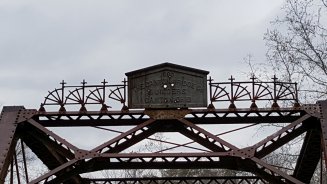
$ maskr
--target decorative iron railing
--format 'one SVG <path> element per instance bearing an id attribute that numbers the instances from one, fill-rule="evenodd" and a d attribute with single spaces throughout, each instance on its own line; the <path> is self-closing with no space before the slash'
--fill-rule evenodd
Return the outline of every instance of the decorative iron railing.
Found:
<path id="1" fill-rule="evenodd" d="M 100 105 L 100 111 L 107 111 L 110 106 L 112 102 L 120 102 L 123 106 L 122 110 L 127 109 L 126 102 L 126 93 L 127 81 L 124 79 L 121 84 L 111 85 L 104 79 L 101 85 L 87 85 L 87 83 L 84 79 L 81 83 L 82 85 L 77 86 L 73 86 L 67 85 L 65 81 L 60 82 L 61 87 L 49 92 L 41 106 L 39 110 L 41 112 L 45 112 L 45 106 L 59 106 L 59 112 L 65 112 L 66 110 L 65 106 L 74 105 L 80 105 L 80 112 L 87 111 L 86 105 Z M 111 101 L 107 100 L 107 96 Z"/>
<path id="2" fill-rule="evenodd" d="M 249 107 L 253 110 L 258 109 L 257 102 L 263 100 L 265 105 L 270 100 L 273 109 L 278 109 L 280 105 L 277 103 L 284 102 L 289 104 L 292 103 L 294 107 L 299 107 L 297 85 L 297 83 L 285 82 L 281 82 L 274 76 L 271 81 L 258 81 L 255 77 L 251 77 L 251 81 L 237 81 L 231 76 L 228 82 L 213 82 L 213 78 L 208 79 L 209 87 L 209 97 L 210 103 L 208 108 L 215 108 L 214 103 L 221 102 L 229 102 L 229 110 L 236 110 L 236 103 L 246 102 L 250 102 Z M 58 106 L 60 112 L 66 112 L 66 107 L 76 105 L 80 107 L 79 111 L 83 112 L 87 111 L 86 105 L 98 105 L 101 111 L 106 112 L 115 101 L 123 105 L 122 110 L 128 110 L 128 107 L 126 103 L 127 99 L 127 81 L 124 79 L 121 84 L 110 84 L 105 80 L 99 85 L 89 85 L 83 80 L 80 85 L 66 85 L 65 81 L 60 82 L 61 87 L 49 92 L 39 110 L 41 112 L 45 112 L 45 106 Z"/>
<path id="3" fill-rule="evenodd" d="M 280 108 L 278 102 L 281 102 L 292 103 L 294 107 L 299 107 L 298 96 L 297 83 L 287 82 L 281 82 L 277 80 L 276 76 L 272 77 L 272 81 L 260 81 L 254 77 L 250 77 L 251 81 L 235 81 L 232 75 L 228 80 L 230 82 L 220 82 L 214 83 L 210 76 L 209 83 L 210 103 L 209 107 L 214 108 L 213 102 L 230 102 L 229 109 L 236 109 L 236 102 L 240 102 L 245 101 L 252 102 L 250 108 L 254 110 L 258 108 L 256 102 L 261 101 L 272 102 L 272 108 L 276 109 Z"/>

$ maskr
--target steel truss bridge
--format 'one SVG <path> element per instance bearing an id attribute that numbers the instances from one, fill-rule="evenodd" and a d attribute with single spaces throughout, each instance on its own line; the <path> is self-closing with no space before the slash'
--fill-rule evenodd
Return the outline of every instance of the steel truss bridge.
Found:
<path id="1" fill-rule="evenodd" d="M 297 95 L 296 84 L 279 82 L 275 76 L 271 82 L 257 81 L 254 77 L 248 82 L 237 82 L 231 77 L 228 82 L 218 83 L 209 80 L 210 97 L 208 107 L 204 108 L 158 109 L 129 109 L 126 103 L 126 79 L 120 85 L 109 85 L 105 80 L 99 85 L 89 85 L 84 81 L 79 86 L 68 86 L 63 80 L 61 87 L 49 92 L 39 109 L 26 109 L 22 106 L 5 106 L 1 112 L 0 123 L 0 183 L 47 183 L 51 184 L 60 183 L 101 183 L 105 184 L 118 183 L 245 183 L 309 183 L 317 167 L 324 161 L 326 167 L 327 149 L 327 101 L 319 101 L 315 104 L 299 104 Z M 104 170 L 131 169 L 227 169 L 246 172 L 251 175 L 235 176 L 163 177 L 127 178 L 84 178 L 81 174 Z M 245 127 L 256 125 L 273 123 L 285 125 L 259 142 L 251 143 L 246 147 L 238 147 L 215 133 L 200 127 L 205 125 L 241 124 Z M 159 132 L 172 132 L 180 134 L 190 139 L 209 151 L 198 150 L 191 152 L 172 152 L 165 150 L 157 152 L 146 153 L 138 152 L 126 153 L 125 150 L 142 141 Z M 121 132 L 115 137 L 104 142 L 89 150 L 82 149 L 50 130 L 53 127 L 97 127 L 109 130 L 113 127 L 122 127 L 128 126 L 133 128 Z M 267 163 L 264 158 L 273 152 L 296 138 L 301 138 L 302 142 L 294 169 L 288 170 Z M 47 172 L 35 178 L 31 178 L 24 152 L 26 145 L 47 168 Z M 17 161 L 17 144 L 22 147 L 23 162 Z M 122 104 L 121 110 L 111 110 L 110 106 L 115 102 Z M 259 101 L 270 101 L 272 106 L 258 107 Z M 168 143 L 176 147 L 187 147 L 188 143 L 182 144 L 171 141 Z M 222 102 L 228 102 L 229 106 L 225 108 L 218 108 Z M 248 107 L 241 109 L 237 103 L 248 103 Z M 90 105 L 98 105 L 98 110 L 90 110 Z M 287 102 L 286 108 L 281 106 L 282 102 Z M 57 110 L 47 110 L 53 107 Z M 241 128 L 233 130 L 239 132 Z"/>

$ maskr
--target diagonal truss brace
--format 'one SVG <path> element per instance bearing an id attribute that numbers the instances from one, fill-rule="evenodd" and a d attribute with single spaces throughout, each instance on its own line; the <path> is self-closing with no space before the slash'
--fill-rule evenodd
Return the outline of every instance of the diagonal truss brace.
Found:
<path id="1" fill-rule="evenodd" d="M 96 152 L 100 153 L 108 151 L 112 151 L 110 150 L 113 149 L 124 142 L 131 140 L 133 137 L 146 131 L 147 127 L 155 121 L 154 119 L 149 119 L 143 123 L 120 135 L 102 144 L 91 150 L 91 152 Z"/>
<path id="2" fill-rule="evenodd" d="M 27 120 L 28 124 L 29 123 L 40 130 L 41 131 L 47 134 L 47 135 L 51 137 L 55 140 L 60 142 L 60 144 L 66 146 L 69 150 L 73 150 L 74 152 L 75 153 L 79 151 L 80 149 L 75 146 L 59 136 L 51 131 L 47 129 L 34 120 L 32 119 Z"/>
<path id="3" fill-rule="evenodd" d="M 235 146 L 220 138 L 205 130 L 188 121 L 184 119 L 179 119 L 179 121 L 186 125 L 186 126 L 190 128 L 191 131 L 199 135 L 200 136 L 205 137 L 208 141 L 218 143 L 219 145 L 215 144 L 218 146 L 222 149 L 227 151 L 231 150 L 235 150 L 239 149 Z"/>
<path id="4" fill-rule="evenodd" d="M 74 150 L 75 150 L 75 158 L 56 168 L 52 170 L 46 174 L 32 181 L 31 183 L 37 183 L 41 181 L 46 180 L 57 173 L 67 168 L 72 166 L 77 162 L 85 159 L 92 158 L 96 158 L 101 157 L 101 152 L 109 152 L 117 147 L 121 144 L 125 142 L 125 143 L 131 140 L 131 138 L 132 138 L 137 135 L 144 134 L 144 132 L 150 132 L 145 130 L 148 126 L 156 120 L 151 119 L 149 120 L 114 138 L 104 143 L 89 151 L 79 149 L 52 132 L 49 131 L 40 125 L 35 121 L 33 120 L 29 121 L 31 124 L 37 127 L 41 130 L 47 132 L 53 137 L 61 142 L 64 142 L 66 146 Z M 68 173 L 74 173 L 77 168 L 79 168 L 78 166 L 74 166 L 74 168 L 68 171 L 65 175 Z M 88 162 L 92 162 L 92 159 L 89 161 Z M 104 150 L 107 148 L 109 150 Z"/>
<path id="5" fill-rule="evenodd" d="M 286 137 L 291 136 L 289 137 L 293 138 L 296 136 L 291 134 L 296 131 L 296 135 L 304 132 L 303 125 L 303 121 L 304 121 L 311 117 L 310 115 L 305 115 L 303 116 L 297 120 L 286 126 L 280 130 L 264 139 L 248 149 L 254 150 L 255 151 L 253 156 L 255 156 L 259 158 L 262 158 L 275 150 L 287 142 L 286 139 L 283 140 L 285 141 L 279 141 Z"/>
<path id="6" fill-rule="evenodd" d="M 282 177 L 286 180 L 297 184 L 302 184 L 302 182 L 293 177 L 288 175 L 285 173 L 274 168 L 268 164 L 267 164 L 258 158 L 254 157 L 254 150 L 256 149 L 249 147 L 250 151 L 245 149 L 240 149 L 233 145 L 215 136 L 209 132 L 208 132 L 188 121 L 183 119 L 179 119 L 179 121 L 192 128 L 196 130 L 200 133 L 207 137 L 212 139 L 220 143 L 223 148 L 224 146 L 228 147 L 231 154 L 233 156 L 241 157 L 241 159 L 249 158 L 262 168 L 262 170 L 271 172 L 274 175 L 278 174 L 278 175 Z M 277 137 L 279 138 L 286 132 L 290 129 L 294 129 L 305 120 L 309 118 L 311 116 L 309 115 L 305 115 L 286 127 L 265 139 L 257 144 L 255 145 L 258 147 L 265 146 L 269 141 L 273 140 Z M 253 152 L 252 157 L 249 153 Z"/>
<path id="7" fill-rule="evenodd" d="M 56 168 L 45 174 L 31 181 L 29 184 L 36 184 L 42 181 L 46 181 L 45 182 L 52 176 L 53 176 L 64 169 L 69 167 L 75 164 L 78 160 L 77 159 L 73 159 L 69 161 Z"/>
<path id="8" fill-rule="evenodd" d="M 68 167 L 75 165 L 79 160 L 83 160 L 87 158 L 112 157 L 118 158 L 119 154 L 115 155 L 108 155 L 112 149 L 113 150 L 119 151 L 123 148 L 117 149 L 117 147 L 128 142 L 132 142 L 131 137 L 147 132 L 148 128 L 153 125 L 156 120 L 151 119 L 124 133 L 111 140 L 106 142 L 95 148 L 89 151 L 79 149 L 45 128 L 33 119 L 29 119 L 28 122 L 42 131 L 47 133 L 51 137 L 56 140 L 60 142 L 65 146 L 75 151 L 75 159 L 73 159 L 51 171 L 45 175 L 35 180 L 36 181 L 41 181 L 46 180 L 60 171 Z M 263 170 L 268 173 L 269 172 L 273 175 L 277 175 L 283 178 L 287 181 L 293 183 L 302 183 L 294 178 L 276 169 L 265 163 L 254 155 L 254 152 L 250 154 L 251 156 L 249 157 L 249 153 L 244 153 L 248 148 L 244 149 L 240 149 L 233 145 L 227 142 L 199 127 L 193 123 L 187 120 L 183 119 L 179 119 L 178 121 L 185 125 L 186 129 L 196 135 L 205 139 L 221 148 L 222 153 L 214 152 L 216 157 L 223 156 L 232 156 L 241 158 L 250 158 L 254 162 Z M 302 122 L 311 116 L 305 115 L 289 125 L 285 130 L 281 130 L 274 134 L 270 136 L 266 139 L 258 143 L 256 149 L 261 147 L 265 148 L 270 145 L 275 144 L 274 142 L 286 136 L 303 126 Z M 140 134 L 136 132 L 141 131 Z"/>

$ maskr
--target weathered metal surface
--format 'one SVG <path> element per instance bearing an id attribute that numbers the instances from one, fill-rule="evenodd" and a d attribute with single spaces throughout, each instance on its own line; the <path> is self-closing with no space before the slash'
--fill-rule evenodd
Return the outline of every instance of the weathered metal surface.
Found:
<path id="1" fill-rule="evenodd" d="M 12 158 L 12 154 L 16 144 L 15 137 L 16 127 L 17 127 L 19 112 L 25 107 L 19 106 L 11 106 L 9 107 L 3 107 L 3 109 L 1 113 L 0 122 L 0 183 L 4 183 L 5 178 L 7 173 L 7 170 Z"/>
<path id="2" fill-rule="evenodd" d="M 102 81 L 101 84 L 91 85 L 87 85 L 87 81 L 83 80 L 80 85 L 65 85 L 68 84 L 64 81 L 61 82 L 61 87 L 53 90 L 46 96 L 44 102 L 40 105 L 39 113 L 43 113 L 46 112 L 46 107 L 53 106 L 57 108 L 60 113 L 64 114 L 66 111 L 66 107 L 78 107 L 79 114 L 88 112 L 87 105 L 95 107 L 102 112 L 106 112 L 115 102 L 117 102 L 123 105 L 122 110 L 127 110 L 126 101 L 126 93 L 127 81 L 124 79 L 121 84 L 110 84 L 105 80 Z M 107 94 L 108 96 L 109 99 L 107 99 Z"/>
<path id="3" fill-rule="evenodd" d="M 301 181 L 305 183 L 310 183 L 310 181 L 315 171 L 321 157 L 321 153 L 322 149 L 321 144 L 321 131 L 319 125 L 319 120 L 315 118 L 310 118 L 312 119 L 307 120 L 306 124 L 312 130 L 308 130 L 305 136 L 299 157 L 297 160 L 296 168 L 295 169 L 293 175 Z"/>
<path id="4" fill-rule="evenodd" d="M 272 173 L 273 176 L 275 176 L 275 179 L 280 178 L 278 182 L 271 182 L 274 183 L 285 183 L 300 184 L 304 184 L 304 183 L 300 181 L 296 178 L 274 167 L 269 164 L 268 164 L 260 159 L 254 157 L 250 159 L 256 163 L 258 168 L 261 170 L 265 171 L 267 173 Z"/>
<path id="5" fill-rule="evenodd" d="M 325 166 L 327 171 L 327 100 L 323 101 L 318 101 L 318 102 L 320 109 L 321 116 L 322 118 L 320 119 L 321 127 L 322 136 L 321 137 L 321 141 L 324 152 Z"/>
<path id="6" fill-rule="evenodd" d="M 292 108 L 288 109 L 280 108 L 278 111 L 269 109 L 264 109 L 256 111 L 249 109 L 238 109 L 234 111 L 211 109 L 182 109 L 178 110 L 166 109 L 180 115 L 176 115 L 169 117 L 174 119 L 161 118 L 158 114 L 158 119 L 150 118 L 146 115 L 146 111 L 159 111 L 157 110 L 131 110 L 127 112 L 120 111 L 94 112 L 87 112 L 83 113 L 66 111 L 65 115 L 59 112 L 44 112 L 34 115 L 32 119 L 27 120 L 29 126 L 33 126 L 35 132 L 24 134 L 28 137 L 22 139 L 28 141 L 27 145 L 41 158 L 46 159 L 47 155 L 53 154 L 62 161 L 54 159 L 45 164 L 51 166 L 52 171 L 32 181 L 32 183 L 48 180 L 49 183 L 55 183 L 62 182 L 67 183 L 80 180 L 79 174 L 94 171 L 105 169 L 138 169 L 155 168 L 159 169 L 168 168 L 225 168 L 243 171 L 251 171 L 267 181 L 274 183 L 302 183 L 297 179 L 288 175 L 277 169 L 263 162 L 261 158 L 296 137 L 303 132 L 308 131 L 307 126 L 303 126 L 303 121 L 313 116 L 311 116 L 300 109 L 296 110 Z M 137 121 L 135 128 L 125 132 L 119 132 L 120 135 L 102 144 L 91 150 L 81 150 L 45 128 L 46 124 L 59 124 L 54 126 L 61 126 L 60 121 L 66 121 L 66 126 L 75 124 L 79 125 L 92 126 L 96 125 L 100 122 L 105 121 L 108 126 L 118 126 L 125 125 L 124 121 Z M 268 138 L 251 147 L 241 149 L 234 146 L 230 143 L 207 131 L 199 127 L 198 124 L 227 123 L 258 123 L 262 122 L 265 123 L 270 121 L 275 122 L 281 121 L 291 123 L 286 127 L 268 137 Z M 176 132 L 182 134 L 211 151 L 199 150 L 201 152 L 195 153 L 140 153 L 130 154 L 120 153 L 124 150 L 158 132 L 167 132 Z M 42 149 L 38 146 L 32 145 L 32 139 L 41 143 L 36 145 L 46 145 Z M 175 146 L 183 148 L 184 144 L 173 144 Z M 49 149 L 44 155 L 39 150 Z M 53 180 L 49 179 L 54 175 L 57 177 Z M 183 111 L 182 116 L 176 111 Z M 186 113 L 188 117 L 184 117 Z M 53 166 L 52 162 L 56 162 Z"/>
<path id="7" fill-rule="evenodd" d="M 69 86 L 63 81 L 60 88 L 50 91 L 38 112 L 34 110 L 14 109 L 5 109 L 0 120 L 0 169 L 1 183 L 12 159 L 15 142 L 16 138 L 21 138 L 26 144 L 50 170 L 37 178 L 31 178 L 30 183 L 76 183 L 91 182 L 95 180 L 83 180 L 80 174 L 107 169 L 199 169 L 203 168 L 218 169 L 229 169 L 250 172 L 259 178 L 246 179 L 233 176 L 221 182 L 272 183 L 309 183 L 318 162 L 321 142 L 325 158 L 327 158 L 327 101 L 323 101 L 313 105 L 299 105 L 298 100 L 296 83 L 279 82 L 275 76 L 272 81 L 262 82 L 252 76 L 251 81 L 237 81 L 232 77 L 226 82 L 214 82 L 210 77 L 209 84 L 209 100 L 210 104 L 207 108 L 207 71 L 182 66 L 168 63 L 158 65 L 127 73 L 128 81 L 124 80 L 123 84 L 113 85 L 108 85 L 105 80 L 99 85 L 89 85 L 83 80 L 81 85 Z M 119 134 L 90 150 L 81 149 L 51 131 L 45 127 L 69 127 L 71 126 L 85 126 L 107 130 Z M 223 139 L 223 135 L 262 123 L 287 123 L 284 127 L 257 143 L 246 143 L 253 146 L 245 147 L 239 147 L 228 141 Z M 264 158 L 285 144 L 298 137 L 305 132 L 306 135 L 298 161 L 295 166 L 294 175 L 268 163 Z M 147 139 L 167 144 L 169 147 L 153 152 L 137 152 L 127 153 L 128 149 Z M 190 139 L 190 142 L 182 143 L 175 140 L 159 140 L 150 136 L 160 132 L 180 134 Z M 210 124 L 246 124 L 246 126 L 218 133 L 203 125 Z M 173 180 L 150 180 L 154 182 L 191 182 L 183 177 L 179 177 Z M 114 100 L 123 105 L 122 110 L 112 111 L 108 110 Z M 218 109 L 213 105 L 217 102 L 230 103 L 229 108 Z M 271 108 L 258 108 L 259 102 L 272 102 Z M 281 101 L 294 104 L 286 108 L 279 105 Z M 56 106 L 56 111 L 49 111 L 45 108 L 52 105 Z M 121 126 L 133 126 L 129 130 L 121 131 Z M 241 109 L 239 104 L 252 104 Z M 207 180 L 193 180 L 192 182 L 207 182 Z M 176 148 L 189 150 L 175 152 Z M 13 160 L 10 168 L 14 168 L 15 159 Z M 221 180 L 209 180 L 218 184 Z M 18 122 L 26 122 L 17 127 Z M 15 169 L 11 169 L 12 177 Z M 16 169 L 16 174 L 22 173 Z M 71 111 L 72 107 L 79 108 Z M 110 126 L 117 126 L 113 130 Z M 142 108 L 137 110 L 132 108 Z"/>
<path id="8" fill-rule="evenodd" d="M 207 184 L 221 184 L 232 183 L 236 184 L 247 183 L 258 183 L 265 184 L 268 182 L 259 177 L 251 176 L 237 176 L 233 177 L 229 176 L 210 176 L 208 177 L 169 177 L 155 178 L 151 177 L 133 178 L 119 178 L 97 179 L 84 179 L 85 183 L 96 184 L 114 184 L 118 183 L 123 184 L 137 183 L 139 184 L 160 183 L 175 183 L 192 184 L 196 183 Z"/>
<path id="9" fill-rule="evenodd" d="M 59 141 L 54 138 L 57 136 L 52 136 L 47 133 L 54 134 L 49 131 L 50 130 L 42 131 L 46 129 L 39 130 L 38 128 L 28 123 L 23 127 L 19 129 L 18 135 L 26 144 L 38 158 L 49 170 L 53 170 L 69 161 L 68 160 L 75 158 L 75 154 L 66 146 Z M 80 176 L 75 176 L 67 179 L 64 184 L 75 184 L 82 183 Z M 63 168 L 54 175 L 61 175 L 68 170 Z M 33 181 L 30 182 L 33 183 Z"/>
<path id="10" fill-rule="evenodd" d="M 127 73 L 126 74 L 128 78 L 128 104 L 130 108 L 178 108 L 201 107 L 207 107 L 207 75 L 209 72 L 186 67 L 169 63 L 161 64 L 135 71 Z"/>
<path id="11" fill-rule="evenodd" d="M 263 140 L 255 144 L 252 148 L 255 149 L 255 156 L 259 158 L 262 158 L 275 150 L 291 140 L 298 136 L 305 131 L 303 129 L 303 122 L 309 118 L 310 118 L 310 115 L 304 115 L 295 121 L 279 130 L 273 134 L 269 136 Z"/>
<path id="12" fill-rule="evenodd" d="M 322 118 L 321 108 L 320 108 L 319 104 L 304 104 L 303 106 L 302 104 L 302 109 L 307 113 L 314 117 L 318 118 Z"/>
<path id="13" fill-rule="evenodd" d="M 279 102 L 285 101 L 293 103 L 293 108 L 296 109 L 300 108 L 300 103 L 299 105 L 298 98 L 297 83 L 285 82 L 280 81 L 274 76 L 271 81 L 265 81 L 259 80 L 254 77 L 250 77 L 251 81 L 237 81 L 231 76 L 228 80 L 230 82 L 213 82 L 213 79 L 209 78 L 209 83 L 210 103 L 209 108 L 214 108 L 214 102 L 230 102 L 229 110 L 235 110 L 238 106 L 237 102 L 247 102 L 249 107 L 254 111 L 258 110 L 257 102 L 262 101 L 269 102 L 267 101 L 273 102 L 271 107 L 276 110 L 280 108 Z"/>
<path id="14" fill-rule="evenodd" d="M 188 109 L 180 109 L 174 110 L 170 109 L 166 109 L 156 110 L 148 109 L 144 111 L 145 114 L 154 119 L 178 119 L 183 118 L 188 114 L 192 111 Z"/>
<path id="15" fill-rule="evenodd" d="M 169 63 L 163 63 L 157 65 L 126 73 L 128 77 L 128 82 L 124 79 L 121 84 L 109 84 L 105 79 L 99 84 L 89 84 L 84 80 L 78 85 L 69 85 L 64 81 L 60 82 L 61 86 L 49 92 L 41 106 L 39 112 L 45 112 L 49 106 L 55 106 L 63 114 L 67 112 L 66 108 L 77 107 L 76 111 L 80 113 L 85 113 L 92 108 L 97 108 L 102 112 L 106 112 L 117 102 L 122 105 L 122 110 L 127 112 L 129 108 L 180 108 L 203 107 L 207 107 L 207 87 L 209 87 L 209 99 L 210 103 L 208 108 L 213 109 L 216 107 L 220 108 L 221 106 L 218 102 L 225 105 L 229 102 L 229 110 L 234 110 L 243 106 L 248 102 L 248 106 L 253 111 L 258 111 L 258 106 L 260 101 L 265 103 L 272 102 L 272 109 L 279 110 L 282 102 L 293 103 L 293 109 L 299 109 L 300 105 L 298 99 L 297 83 L 279 81 L 275 75 L 271 81 L 263 81 L 251 76 L 250 81 L 236 81 L 231 75 L 228 82 L 214 82 L 212 78 L 209 79 L 209 85 L 207 85 L 207 77 L 208 71 L 201 70 Z M 128 104 L 126 103 L 128 94 Z"/>

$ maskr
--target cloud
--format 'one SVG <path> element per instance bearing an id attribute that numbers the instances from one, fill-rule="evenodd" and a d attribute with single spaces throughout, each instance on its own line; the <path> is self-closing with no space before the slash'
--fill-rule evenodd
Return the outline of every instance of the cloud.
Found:
<path id="1" fill-rule="evenodd" d="M 0 37 L 0 81 L 2 85 L 0 91 L 15 90 L 22 92 L 26 90 L 42 92 L 55 88 L 62 79 L 75 84 L 84 79 L 97 82 L 105 78 L 118 83 L 125 77 L 123 73 L 167 61 L 179 64 L 211 71 L 211 75 L 219 77 L 223 75 L 228 76 L 241 68 L 242 59 L 250 52 L 263 59 L 264 45 L 262 39 L 267 23 L 281 3 L 281 1 L 262 1 L 258 0 L 244 1 L 184 1 L 133 1 L 124 0 L 120 1 L 4 1 L 0 2 L 0 20 L 1 24 Z M 15 97 L 8 94 L 0 99 L 9 105 L 13 102 Z M 34 94 L 36 102 L 45 94 Z"/>

